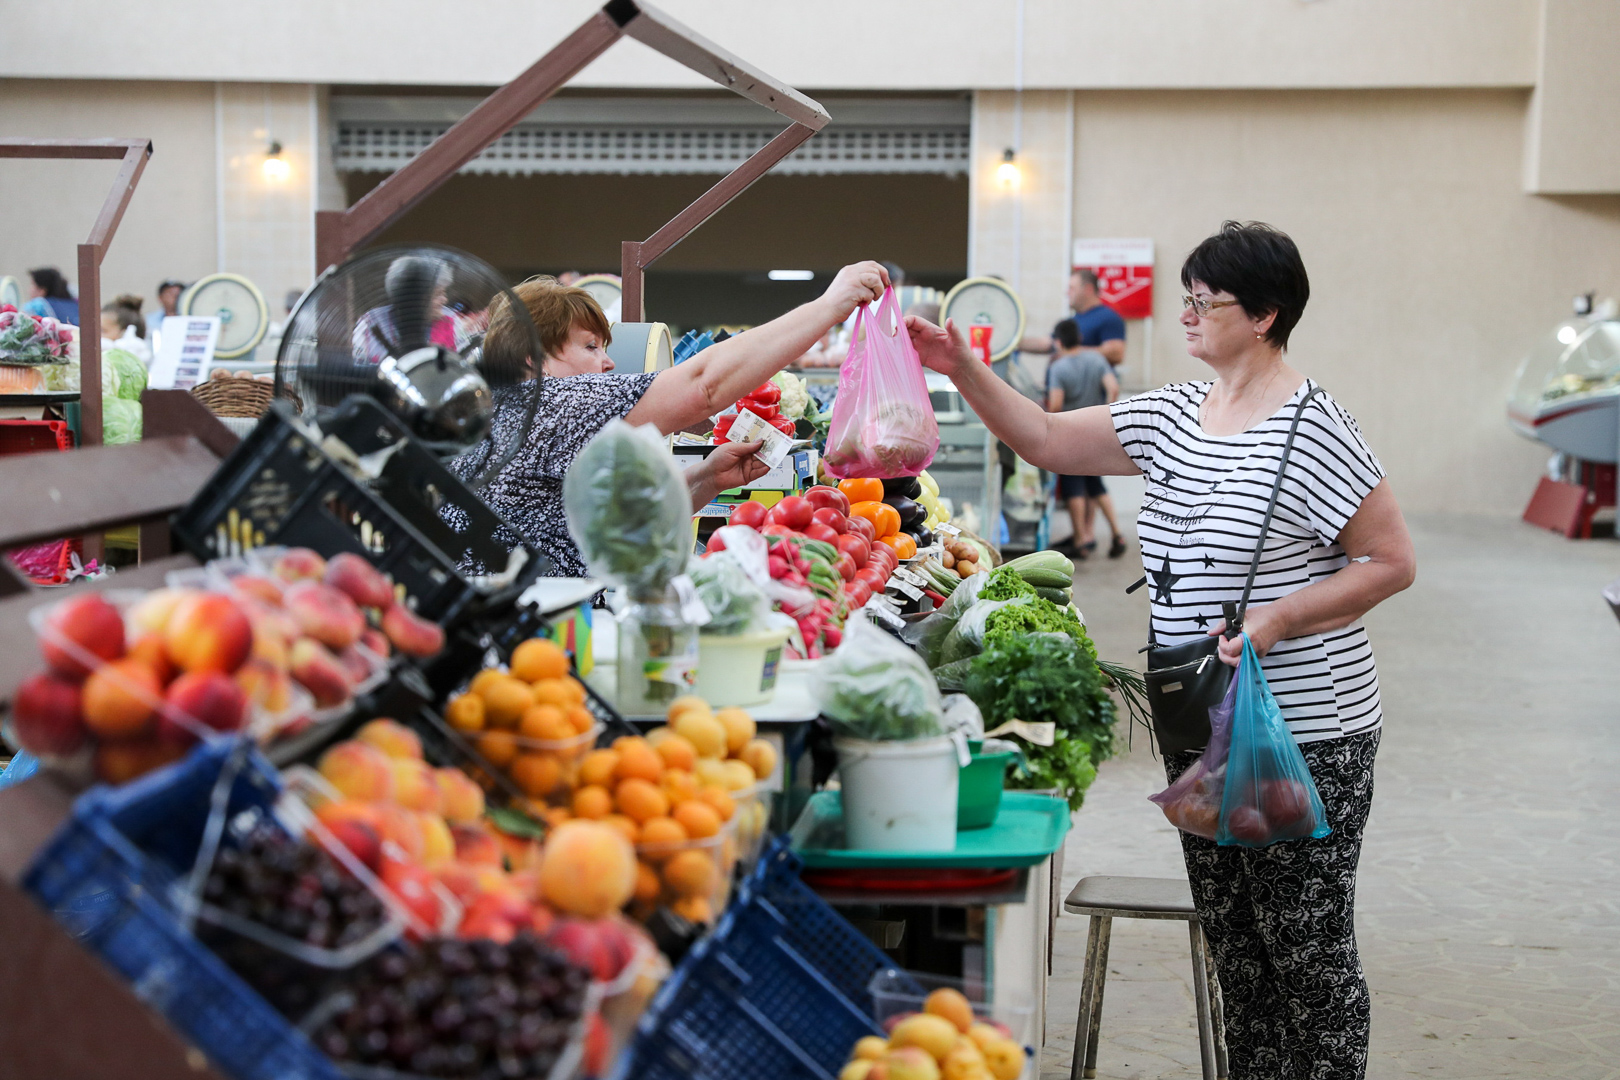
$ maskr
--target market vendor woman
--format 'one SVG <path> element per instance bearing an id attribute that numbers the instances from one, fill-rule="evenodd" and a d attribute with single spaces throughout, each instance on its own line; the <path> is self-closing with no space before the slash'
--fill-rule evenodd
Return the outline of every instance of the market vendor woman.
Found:
<path id="1" fill-rule="evenodd" d="M 496 391 L 491 436 L 450 464 L 459 475 L 470 478 L 488 467 L 491 457 L 522 424 L 535 389 L 542 395 L 527 442 L 482 490 L 483 499 L 528 541 L 551 558 L 561 576 L 586 576 L 586 568 L 567 527 L 562 504 L 562 480 L 575 457 L 606 424 L 619 417 L 634 425 L 650 424 L 666 435 L 703 423 L 787 367 L 830 328 L 842 322 L 861 304 L 878 300 L 889 282 L 885 269 L 876 262 L 843 267 L 823 296 L 774 320 L 709 347 L 683 363 L 660 372 L 616 374 L 606 352 L 611 329 L 598 303 L 584 290 L 543 277 L 519 284 L 513 291 L 532 317 L 544 354 L 538 361 L 543 378 Z M 754 455 L 759 446 L 724 443 L 686 473 L 695 506 L 768 471 Z M 509 354 L 526 349 L 527 333 L 496 309 L 485 337 L 485 352 L 492 359 L 521 362 L 529 358 Z"/>
<path id="2" fill-rule="evenodd" d="M 1414 551 L 1390 485 L 1352 416 L 1323 391 L 1305 404 L 1244 627 L 1327 810 L 1331 834 L 1255 848 L 1225 847 L 1183 832 L 1181 838 L 1195 906 L 1213 952 L 1224 1002 L 1232 1080 L 1359 1078 L 1366 1072 L 1370 1002 L 1356 947 L 1353 920 L 1355 877 L 1382 720 L 1376 668 L 1361 616 L 1414 581 Z M 1190 253 L 1182 272 L 1187 351 L 1213 368 L 1216 378 L 1167 386 L 1111 405 L 1047 414 L 976 362 L 957 328 L 907 320 L 923 363 L 949 376 L 992 432 L 1030 463 L 1062 475 L 1146 475 L 1138 531 L 1150 592 L 1152 640 L 1168 646 L 1223 632 L 1222 601 L 1237 601 L 1244 587 L 1290 424 L 1315 383 L 1285 361 L 1285 349 L 1310 295 L 1306 270 L 1293 240 L 1267 225 L 1229 222 Z M 1198 751 L 1166 755 L 1172 781 L 1197 760 Z M 1220 642 L 1221 659 L 1236 666 L 1242 638 Z"/>

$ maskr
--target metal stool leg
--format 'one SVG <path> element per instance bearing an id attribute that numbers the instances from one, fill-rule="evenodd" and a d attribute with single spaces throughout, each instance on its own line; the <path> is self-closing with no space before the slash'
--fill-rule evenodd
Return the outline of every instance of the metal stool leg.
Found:
<path id="1" fill-rule="evenodd" d="M 1200 924 L 1195 918 L 1188 922 L 1193 973 L 1194 993 L 1197 1015 L 1203 1080 L 1216 1080 L 1215 1051 L 1213 1034 L 1211 1028 L 1211 1005 L 1205 945 Z"/>
<path id="2" fill-rule="evenodd" d="M 1199 928 L 1204 941 L 1206 973 L 1211 1007 L 1212 1027 L 1216 1060 L 1216 1080 L 1228 1080 L 1229 1068 L 1227 1049 L 1225 1041 L 1223 1009 L 1224 1003 L 1221 988 L 1207 937 Z"/>
<path id="3" fill-rule="evenodd" d="M 1100 1026 L 1110 947 L 1112 918 L 1103 918 L 1096 961 L 1090 1021 L 1087 1039 L 1083 1077 L 1087 1080 L 1094 1080 L 1096 1073 Z"/>
<path id="4" fill-rule="evenodd" d="M 1106 953 L 1106 942 L 1111 921 L 1108 917 L 1092 916 L 1088 936 L 1074 1043 L 1070 1080 L 1081 1080 L 1083 1066 L 1091 1039 L 1091 1032 L 1095 1030 L 1093 1016 L 1098 1010 L 1095 1003 L 1096 990 L 1100 987 L 1098 956 L 1100 947 Z"/>

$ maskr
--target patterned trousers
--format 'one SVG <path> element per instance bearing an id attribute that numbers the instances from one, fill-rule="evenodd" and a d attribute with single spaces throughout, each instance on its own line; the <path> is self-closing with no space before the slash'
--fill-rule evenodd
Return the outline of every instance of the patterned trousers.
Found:
<path id="1" fill-rule="evenodd" d="M 1373 766 L 1381 731 L 1301 745 L 1333 831 L 1324 838 L 1283 841 L 1264 848 L 1222 847 L 1202 838 L 1180 833 L 1196 909 L 1208 939 L 1221 987 L 1231 1080 L 1362 1080 L 1366 1072 L 1371 1004 L 1356 946 L 1353 916 L 1356 871 L 1373 789 Z M 1197 752 L 1169 754 L 1165 769 L 1172 782 L 1197 759 Z"/>

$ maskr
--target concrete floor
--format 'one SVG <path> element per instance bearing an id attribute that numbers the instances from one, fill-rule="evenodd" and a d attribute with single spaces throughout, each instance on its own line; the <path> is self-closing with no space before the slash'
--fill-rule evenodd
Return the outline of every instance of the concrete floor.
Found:
<path id="1" fill-rule="evenodd" d="M 1510 520 L 1421 519 L 1411 523 L 1419 555 L 1418 582 L 1367 618 L 1380 670 L 1386 721 L 1359 883 L 1358 934 L 1374 1004 L 1370 1077 L 1620 1078 L 1620 672 L 1620 629 L 1598 591 L 1620 575 L 1620 543 L 1608 540 L 1573 543 Z M 1097 1075 L 1114 1079 L 1199 1077 L 1186 932 L 1181 923 L 1115 921 Z M 1138 737 L 1135 752 L 1105 764 L 1065 848 L 1064 892 L 1089 873 L 1185 877 L 1174 831 L 1145 796 L 1163 787 L 1163 773 Z M 1080 563 L 1075 592 L 1104 657 L 1133 659 L 1145 631 L 1145 599 L 1121 592 L 1141 571 L 1135 546 L 1125 559 Z M 1068 1076 L 1087 921 L 1059 917 L 1042 1080 Z M 1125 484 L 1115 488 L 1123 504 L 1134 502 Z"/>

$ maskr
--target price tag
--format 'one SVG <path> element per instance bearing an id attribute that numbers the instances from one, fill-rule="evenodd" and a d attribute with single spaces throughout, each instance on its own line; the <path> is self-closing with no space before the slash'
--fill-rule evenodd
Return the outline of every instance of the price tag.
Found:
<path id="1" fill-rule="evenodd" d="M 897 578 L 922 589 L 928 588 L 928 582 L 914 572 L 904 568 L 897 568 L 891 576 L 891 581 Z"/>
<path id="2" fill-rule="evenodd" d="M 758 441 L 764 444 L 755 456 L 773 470 L 786 459 L 792 448 L 792 439 L 750 410 L 745 409 L 738 413 L 736 419 L 726 434 L 727 441 L 745 443 Z"/>
<path id="3" fill-rule="evenodd" d="M 1010 719 L 998 727 L 985 733 L 986 739 L 1006 734 L 1013 734 L 1034 745 L 1049 747 L 1055 744 L 1055 722 L 1027 722 L 1016 719 Z"/>
<path id="4" fill-rule="evenodd" d="M 887 588 L 901 593 L 914 600 L 922 598 L 922 590 L 901 578 L 896 574 L 890 578 L 887 584 Z"/>
<path id="5" fill-rule="evenodd" d="M 952 524 L 948 523 L 942 523 L 933 531 L 937 534 L 949 537 L 955 537 L 960 536 L 960 529 Z"/>

